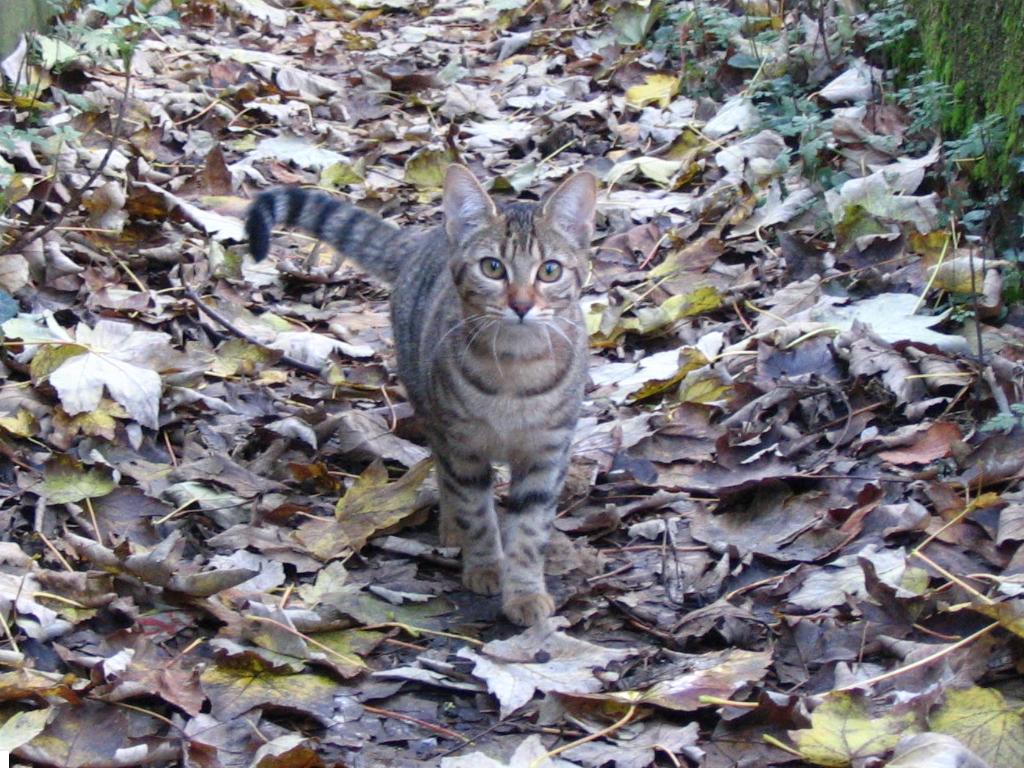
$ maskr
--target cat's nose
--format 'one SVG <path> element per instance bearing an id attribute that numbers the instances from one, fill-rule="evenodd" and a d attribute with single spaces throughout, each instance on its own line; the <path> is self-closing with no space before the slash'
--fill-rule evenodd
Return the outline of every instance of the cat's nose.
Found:
<path id="1" fill-rule="evenodd" d="M 517 297 L 509 299 L 509 306 L 522 320 L 526 315 L 533 307 L 534 305 L 531 299 Z"/>

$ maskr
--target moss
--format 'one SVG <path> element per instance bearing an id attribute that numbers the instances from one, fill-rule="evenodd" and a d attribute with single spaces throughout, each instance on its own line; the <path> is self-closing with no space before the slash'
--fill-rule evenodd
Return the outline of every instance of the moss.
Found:
<path id="1" fill-rule="evenodd" d="M 980 180 L 994 186 L 1019 185 L 1019 177 L 1012 159 L 1024 152 L 1024 134 L 1018 109 L 1024 99 L 1024 0 L 908 0 L 908 9 L 918 22 L 924 60 L 939 79 L 951 86 L 956 100 L 947 118 L 946 131 L 951 136 L 960 136 L 988 114 L 999 114 L 1004 118 L 1007 129 L 1007 140 L 992 163 L 979 163 L 975 170 Z"/>
<path id="2" fill-rule="evenodd" d="M 43 29 L 50 15 L 47 11 L 43 0 L 6 0 L 3 4 L 2 21 L 0 21 L 0 58 L 4 57 L 13 49 L 22 33 L 32 29 Z"/>

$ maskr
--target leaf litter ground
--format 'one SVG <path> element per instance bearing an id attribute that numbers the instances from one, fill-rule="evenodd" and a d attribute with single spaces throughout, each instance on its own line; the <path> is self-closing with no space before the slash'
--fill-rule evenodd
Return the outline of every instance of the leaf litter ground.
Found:
<path id="1" fill-rule="evenodd" d="M 359 3 L 277 9 L 252 0 L 187 5 L 180 28 L 147 38 L 135 57 L 125 136 L 83 205 L 87 216 L 0 258 L 5 303 L 0 445 L 4 453 L 0 556 L 0 747 L 25 763 L 70 766 L 569 766 L 1024 765 L 1021 669 L 1024 439 L 1009 404 L 1021 401 L 1024 338 L 1020 313 L 999 303 L 1005 263 L 985 257 L 943 224 L 940 144 L 911 147 L 907 113 L 875 97 L 880 72 L 835 42 L 852 20 L 753 3 L 746 13 L 679 17 L 681 48 L 643 48 L 655 11 L 646 4 L 565 4 L 559 12 L 519 2 Z M 457 551 L 438 547 L 429 456 L 394 377 L 385 290 L 307 239 L 282 233 L 269 264 L 247 260 L 238 216 L 252 192 L 272 184 L 320 184 L 405 226 L 436 223 L 443 166 L 466 161 L 500 195 L 533 197 L 581 166 L 605 181 L 585 308 L 592 341 L 591 384 L 548 560 L 559 616 L 523 632 L 505 623 L 495 602 L 460 590 Z M 88 67 L 50 82 L 49 93 L 79 127 L 108 134 L 122 83 L 108 71 Z M 801 70 L 827 139 L 808 149 L 769 123 L 756 83 Z M 41 193 L 47 167 L 26 144 L 2 152 L 30 188 L 8 218 L 55 205 L 97 149 L 86 139 L 50 194 Z M 978 291 L 969 327 L 951 321 L 944 296 Z M 696 89 L 691 58 L 698 55 L 711 88 Z M 708 33 L 710 18 L 731 22 L 732 38 Z M 96 107 L 70 110 L 69 86 Z M 978 429 L 1001 413 L 1005 430 Z"/>

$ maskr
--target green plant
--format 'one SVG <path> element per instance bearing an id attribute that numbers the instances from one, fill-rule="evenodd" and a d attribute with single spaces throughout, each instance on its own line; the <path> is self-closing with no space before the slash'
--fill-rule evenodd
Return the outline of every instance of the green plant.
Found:
<path id="1" fill-rule="evenodd" d="M 864 51 L 886 50 L 904 44 L 909 34 L 917 28 L 917 22 L 907 12 L 904 0 L 882 0 L 874 2 L 869 2 L 867 8 L 869 14 L 860 31 L 868 41 Z"/>
<path id="2" fill-rule="evenodd" d="M 692 90 L 718 96 L 717 87 L 714 80 L 714 74 L 725 53 L 730 50 L 730 39 L 740 34 L 745 24 L 749 22 L 750 18 L 732 13 L 726 6 L 710 3 L 689 3 L 678 2 L 667 5 L 647 39 L 647 44 L 652 50 L 662 53 L 669 58 L 681 60 L 683 73 Z"/>
<path id="3" fill-rule="evenodd" d="M 72 120 L 94 108 L 79 97 L 68 94 L 62 99 L 67 119 L 53 121 L 52 106 L 39 102 L 43 79 L 34 72 L 41 69 L 58 75 L 68 69 L 81 65 L 83 60 L 121 70 L 125 84 L 120 110 L 112 127 L 108 151 L 84 183 L 72 188 L 70 196 L 63 201 L 58 212 L 43 226 L 38 226 L 46 205 L 37 205 L 32 216 L 19 229 L 19 234 L 10 241 L 0 244 L 0 252 L 13 251 L 46 234 L 69 213 L 77 209 L 82 197 L 102 172 L 119 138 L 130 89 L 132 60 L 140 41 L 150 32 L 174 28 L 178 21 L 170 14 L 157 10 L 157 0 L 94 0 L 85 4 L 67 0 L 50 6 L 58 13 L 51 34 L 31 36 L 25 57 L 13 80 L 0 82 L 15 108 L 0 118 L 0 194 L 0 217 L 7 217 L 13 203 L 27 192 L 24 188 L 13 189 L 17 173 L 17 143 L 27 143 L 39 148 L 41 156 L 52 158 L 53 166 L 47 178 L 59 177 L 63 170 L 57 164 L 64 146 L 78 144 L 83 137 L 73 126 Z"/>
<path id="4" fill-rule="evenodd" d="M 1024 403 L 1016 403 L 1009 406 L 1010 412 L 1008 413 L 1002 412 L 990 418 L 980 426 L 980 430 L 987 433 L 996 432 L 1008 433 L 1018 427 L 1024 427 Z"/>
<path id="5" fill-rule="evenodd" d="M 949 104 L 952 100 L 952 91 L 948 86 L 934 79 L 931 72 L 926 70 L 909 75 L 905 86 L 895 91 L 892 95 L 894 101 L 906 109 L 910 122 L 906 131 L 907 150 L 916 153 L 926 151 L 938 134 L 948 115 Z"/>

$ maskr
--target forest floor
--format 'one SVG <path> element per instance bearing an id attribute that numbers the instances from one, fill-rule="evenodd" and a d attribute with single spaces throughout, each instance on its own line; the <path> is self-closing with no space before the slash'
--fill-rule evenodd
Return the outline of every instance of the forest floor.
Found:
<path id="1" fill-rule="evenodd" d="M 676 3 L 360 0 L 273 7 L 258 0 L 183 3 L 179 23 L 146 30 L 133 53 L 130 73 L 81 55 L 119 32 L 93 3 L 89 28 L 65 29 L 81 50 L 44 36 L 3 62 L 0 251 L 0 452 L 0 747 L 19 764 L 66 766 L 424 766 L 462 767 L 1024 766 L 1024 609 L 1024 316 L 1006 297 L 1020 273 L 969 227 L 983 215 L 965 202 L 965 165 L 927 124 L 928 93 L 895 89 L 884 67 L 885 26 L 868 16 L 822 16 L 821 3 Z M 457 551 L 438 547 L 429 457 L 395 377 L 385 289 L 307 238 L 281 233 L 265 263 L 248 258 L 239 216 L 254 193 L 276 184 L 320 185 L 403 226 L 437 225 L 443 169 L 464 161 L 500 199 L 535 199 L 581 167 L 601 178 L 596 244 L 584 304 L 591 340 L 591 380 L 548 560 L 558 616 L 525 632 L 504 621 L 497 602 L 461 590 Z"/>

